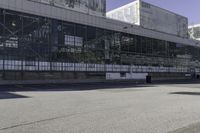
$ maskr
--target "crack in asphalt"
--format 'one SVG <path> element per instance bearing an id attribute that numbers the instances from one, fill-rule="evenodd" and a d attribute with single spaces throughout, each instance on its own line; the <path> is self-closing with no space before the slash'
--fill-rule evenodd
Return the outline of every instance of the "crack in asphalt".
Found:
<path id="1" fill-rule="evenodd" d="M 129 106 L 122 106 L 114 108 L 109 108 L 101 110 L 92 111 L 88 112 L 83 112 L 77 113 L 66 115 L 55 117 L 41 120 L 25 123 L 23 123 L 7 127 L 1 128 L 0 127 L 0 131 L 3 131 L 8 130 L 14 128 L 25 126 L 36 124 L 46 122 L 55 120 L 60 119 L 62 119 L 78 115 L 84 115 L 92 113 L 95 113 L 103 111 L 114 110 L 119 109 L 123 109 L 127 107 L 131 107 Z"/>
<path id="2" fill-rule="evenodd" d="M 200 131 L 200 122 L 196 122 L 198 123 L 194 123 L 185 127 L 180 128 L 173 131 L 167 132 L 170 133 L 199 133 Z"/>
<path id="3" fill-rule="evenodd" d="M 41 120 L 32 122 L 19 124 L 7 127 L 3 128 L 0 129 L 0 131 L 9 129 L 18 127 L 30 125 L 39 123 L 44 122 L 50 121 L 62 118 L 67 117 L 65 116 L 59 116 L 61 117 L 57 117 L 46 119 Z"/>

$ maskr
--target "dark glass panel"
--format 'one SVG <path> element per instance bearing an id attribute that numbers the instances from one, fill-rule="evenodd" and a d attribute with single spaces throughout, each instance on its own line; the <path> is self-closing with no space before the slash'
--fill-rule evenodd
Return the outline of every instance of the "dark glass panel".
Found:
<path id="1" fill-rule="evenodd" d="M 87 40 L 86 36 L 87 38 L 86 33 L 87 35 L 87 27 L 83 25 L 80 25 L 76 24 L 76 32 L 74 37 L 75 43 L 74 41 L 75 47 L 75 52 L 74 50 L 75 58 L 75 62 L 80 63 L 84 63 L 85 61 L 85 49 Z"/>
<path id="2" fill-rule="evenodd" d="M 59 39 L 60 45 L 58 47 L 58 52 L 59 50 L 57 60 L 59 60 L 59 59 L 65 62 L 76 62 L 75 57 L 75 24 L 64 22 L 62 24 L 62 31 L 60 32 L 63 32 L 58 34 L 60 34 Z"/>
<path id="3" fill-rule="evenodd" d="M 96 29 L 97 28 L 88 26 L 87 29 L 87 40 L 85 54 L 85 61 L 88 63 L 95 63 L 97 62 L 96 55 Z"/>
<path id="4" fill-rule="evenodd" d="M 12 59 L 23 60 L 23 50 L 22 35 L 23 27 L 22 29 L 23 20 L 21 15 L 15 12 L 9 11 L 4 11 L 5 15 L 4 33 L 5 37 L 3 39 L 4 47 L 4 51 L 6 54 L 5 59 Z"/>
<path id="5" fill-rule="evenodd" d="M 111 51 L 112 53 L 112 47 L 114 44 L 114 38 L 113 31 L 105 30 L 105 62 L 106 64 L 110 64 L 112 60 L 111 55 L 112 57 Z"/>
<path id="6" fill-rule="evenodd" d="M 3 40 L 4 37 L 4 27 L 5 29 L 4 24 L 4 14 L 2 9 L 0 9 L 0 59 L 4 58 L 3 57 L 3 53 L 4 39 Z"/>

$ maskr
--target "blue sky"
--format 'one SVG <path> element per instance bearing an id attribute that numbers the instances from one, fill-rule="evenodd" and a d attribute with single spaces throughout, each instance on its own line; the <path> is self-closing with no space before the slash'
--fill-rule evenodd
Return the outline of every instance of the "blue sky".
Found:
<path id="1" fill-rule="evenodd" d="M 177 13 L 184 16 L 188 17 L 189 21 L 189 25 L 194 24 L 200 23 L 200 0 L 143 0 L 147 2 L 163 8 Z M 110 10 L 131 2 L 135 0 L 107 0 L 107 10 Z"/>

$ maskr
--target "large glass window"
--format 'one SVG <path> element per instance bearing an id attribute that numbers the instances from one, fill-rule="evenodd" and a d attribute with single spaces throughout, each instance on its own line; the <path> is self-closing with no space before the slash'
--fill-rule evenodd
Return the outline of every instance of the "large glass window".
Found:
<path id="1" fill-rule="evenodd" d="M 23 54 L 22 47 L 23 49 L 22 40 L 22 36 L 23 34 L 22 29 L 23 20 L 22 16 L 14 12 L 9 11 L 11 12 L 4 11 L 5 16 L 4 33 L 5 36 L 3 40 L 4 45 L 4 49 L 6 54 L 5 58 L 8 59 L 23 59 Z"/>
<path id="2" fill-rule="evenodd" d="M 114 36 L 113 31 L 105 30 L 105 63 L 107 64 L 111 64 L 112 62 L 112 46 L 114 46 Z"/>
<path id="3" fill-rule="evenodd" d="M 3 10 L 0 9 L 0 32 L 1 30 L 0 35 L 0 57 L 4 56 L 3 55 L 3 51 L 4 39 L 4 15 Z"/>
<path id="4" fill-rule="evenodd" d="M 59 42 L 61 43 L 59 47 L 58 46 L 59 52 L 59 57 L 57 57 L 63 59 L 64 62 L 76 62 L 75 57 L 75 24 L 63 22 L 62 25 L 62 29 L 61 27 L 62 32 L 61 36 L 63 37 L 58 37 L 61 39 L 59 39 L 60 41 Z"/>
<path id="5" fill-rule="evenodd" d="M 112 57 L 111 61 L 112 59 L 112 64 L 121 64 L 121 33 L 115 32 L 113 34 L 113 39 L 114 43 L 112 43 L 111 48 L 111 59 Z"/>
<path id="6" fill-rule="evenodd" d="M 87 31 L 87 27 L 83 25 L 78 25 L 77 23 L 76 28 L 76 32 L 74 37 L 74 41 L 75 49 L 74 48 L 75 52 L 74 50 L 75 57 L 75 61 L 79 63 L 84 63 L 85 61 L 85 50 L 87 38 L 86 37 Z"/>
<path id="7" fill-rule="evenodd" d="M 0 58 L 8 60 L 16 60 L 36 62 L 55 62 L 78 63 L 109 64 L 136 65 L 178 67 L 186 67 L 191 68 L 196 67 L 200 67 L 200 47 L 194 47 L 181 44 L 135 35 L 89 26 L 53 19 L 22 13 L 6 10 L 0 10 Z M 32 63 L 33 65 L 37 63 Z"/>
<path id="8" fill-rule="evenodd" d="M 104 64 L 105 60 L 105 31 L 102 29 L 97 28 L 96 31 L 96 44 L 95 42 L 96 48 L 96 54 L 95 52 L 97 63 L 100 64 Z"/>

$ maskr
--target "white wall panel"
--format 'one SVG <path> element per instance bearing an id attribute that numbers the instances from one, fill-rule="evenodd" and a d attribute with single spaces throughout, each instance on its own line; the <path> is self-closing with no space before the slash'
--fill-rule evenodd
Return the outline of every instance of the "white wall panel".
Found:
<path id="1" fill-rule="evenodd" d="M 105 70 L 105 65 L 97 64 L 94 66 L 96 67 L 96 71 L 100 72 L 104 72 Z"/>
<path id="2" fill-rule="evenodd" d="M 86 71 L 87 64 L 86 66 L 86 64 L 78 63 L 73 64 L 75 65 L 75 71 Z"/>
<path id="3" fill-rule="evenodd" d="M 27 61 L 29 62 L 14 60 L 5 60 L 4 65 L 5 65 L 4 70 L 18 70 L 37 71 L 51 71 L 49 70 L 58 71 L 70 71 L 89 72 L 108 72 L 114 73 L 112 72 L 118 73 L 122 72 L 129 73 L 140 73 L 159 72 L 181 72 L 185 73 L 187 72 L 191 72 L 191 70 L 187 68 L 181 67 L 182 68 L 170 67 L 157 67 L 137 66 L 117 65 L 111 65 L 93 64 L 73 63 L 51 62 L 53 63 L 47 62 L 41 62 Z M 0 60 L 0 70 L 3 70 L 3 62 L 4 61 Z M 200 70 L 200 69 L 194 69 L 193 72 L 199 72 Z"/>
<path id="4" fill-rule="evenodd" d="M 132 79 L 137 80 L 145 80 L 147 75 L 149 74 L 147 73 L 125 73 L 123 76 L 119 73 L 106 73 L 106 79 L 109 80 L 123 80 L 127 79 L 132 80 L 130 79 L 134 80 Z"/>
<path id="5" fill-rule="evenodd" d="M 75 70 L 74 67 L 75 69 L 75 64 L 73 63 L 63 63 L 63 71 L 74 71 Z"/>
<path id="6" fill-rule="evenodd" d="M 121 79 L 120 73 L 106 73 L 106 79 L 108 80 L 112 80 L 115 79 L 113 80 L 117 79 Z"/>
<path id="7" fill-rule="evenodd" d="M 50 62 L 39 62 L 39 71 L 50 71 Z"/>
<path id="8" fill-rule="evenodd" d="M 120 72 L 121 70 L 121 69 L 120 65 L 113 65 L 113 71 L 117 71 Z"/>

